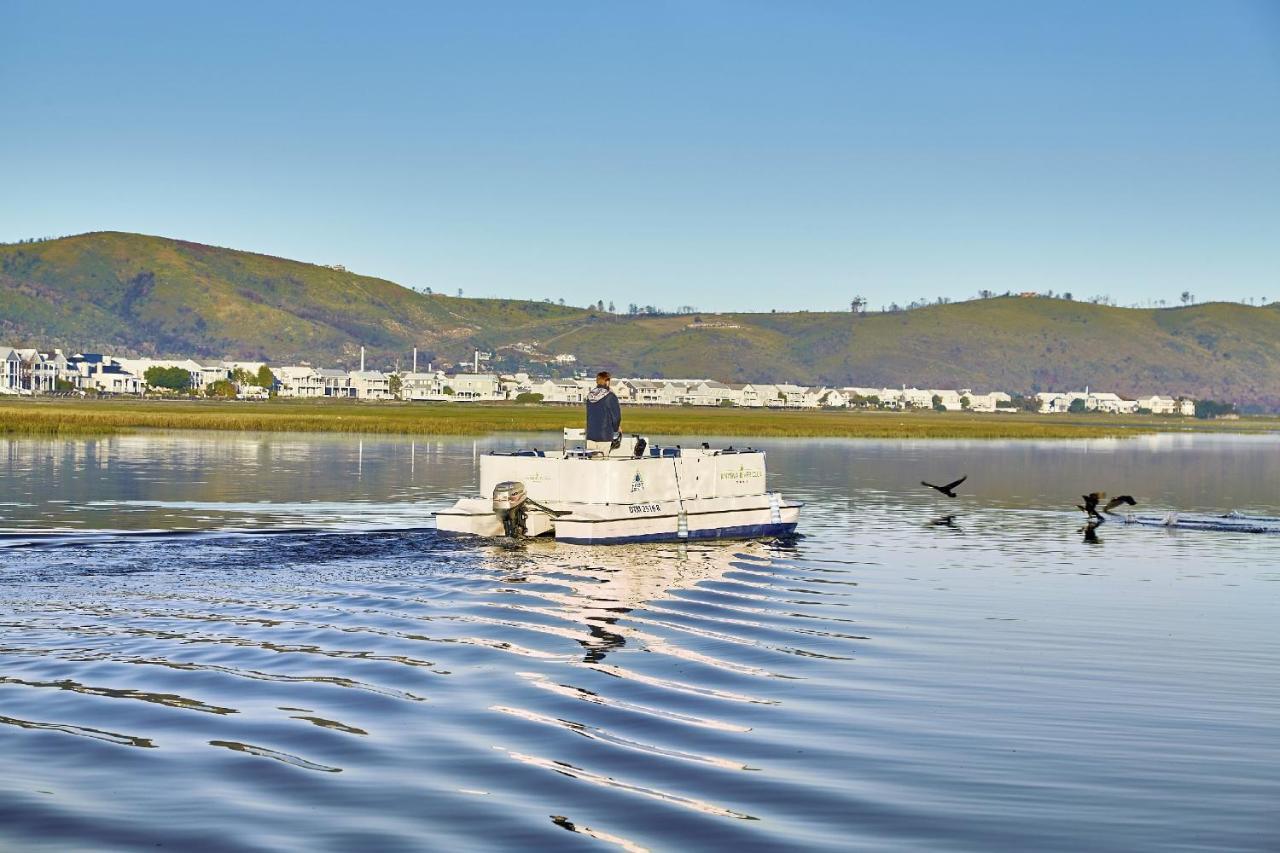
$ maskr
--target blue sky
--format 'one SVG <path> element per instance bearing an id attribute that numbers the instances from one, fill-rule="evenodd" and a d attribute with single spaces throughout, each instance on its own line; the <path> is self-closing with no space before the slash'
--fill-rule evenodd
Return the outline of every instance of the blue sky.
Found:
<path id="1" fill-rule="evenodd" d="M 779 2 L 245 3 L 51 3 L 8 0 L 0 10 L 0 240 L 110 229 L 160 234 L 347 267 L 414 286 L 474 295 L 696 306 L 703 310 L 836 309 L 860 293 L 874 306 L 924 297 L 967 298 L 982 289 L 1070 291 L 1078 298 L 1107 293 L 1119 303 L 1176 302 L 1183 289 L 1205 298 L 1280 297 L 1280 5 L 1242 2 Z"/>

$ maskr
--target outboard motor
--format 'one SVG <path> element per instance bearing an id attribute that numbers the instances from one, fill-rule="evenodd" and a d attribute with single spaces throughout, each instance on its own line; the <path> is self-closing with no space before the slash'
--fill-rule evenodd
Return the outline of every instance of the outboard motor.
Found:
<path id="1" fill-rule="evenodd" d="M 647 446 L 647 442 L 645 438 L 639 435 L 634 435 L 635 441 L 633 448 L 633 457 L 637 459 L 643 457 Z"/>
<path id="2" fill-rule="evenodd" d="M 512 538 L 524 538 L 527 534 L 527 521 L 528 509 L 526 488 L 521 481 L 504 481 L 494 486 L 492 502 L 494 512 L 501 517 L 505 534 Z"/>

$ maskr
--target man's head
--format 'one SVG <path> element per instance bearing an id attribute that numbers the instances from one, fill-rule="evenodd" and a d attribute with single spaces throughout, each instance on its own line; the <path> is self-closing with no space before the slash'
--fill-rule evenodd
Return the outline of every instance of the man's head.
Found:
<path id="1" fill-rule="evenodd" d="M 602 371 L 597 374 L 596 380 L 597 387 L 608 387 L 611 377 L 610 373 L 606 371 Z"/>

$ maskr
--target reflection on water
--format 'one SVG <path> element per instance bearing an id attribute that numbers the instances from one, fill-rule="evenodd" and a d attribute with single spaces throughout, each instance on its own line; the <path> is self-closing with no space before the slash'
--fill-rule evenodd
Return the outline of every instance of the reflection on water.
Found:
<path id="1" fill-rule="evenodd" d="M 475 453 L 523 439 L 431 442 L 340 437 L 210 435 L 0 442 L 0 848 L 131 850 L 159 845 L 200 849 L 473 850 L 532 846 L 577 849 L 1274 849 L 1280 833 L 1272 813 L 1280 790 L 1278 614 L 1280 536 L 1082 524 L 1076 496 L 1092 490 L 1133 493 L 1147 511 L 1280 513 L 1280 440 L 1169 435 L 1124 443 L 769 442 L 771 484 L 808 503 L 799 541 L 595 548 L 537 541 L 519 545 L 436 538 L 428 514 L 475 488 Z M 970 474 L 954 501 L 918 487 L 918 480 Z"/>

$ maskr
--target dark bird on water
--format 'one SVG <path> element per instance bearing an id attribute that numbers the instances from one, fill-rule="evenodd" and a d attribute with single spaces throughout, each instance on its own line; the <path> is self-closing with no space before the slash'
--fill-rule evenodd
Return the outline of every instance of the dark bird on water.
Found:
<path id="1" fill-rule="evenodd" d="M 1098 505 L 1107 495 L 1103 492 L 1095 492 L 1082 496 L 1083 505 L 1077 505 L 1078 508 L 1092 519 L 1103 522 L 1103 517 L 1098 510 Z M 1109 500 L 1103 507 L 1102 512 L 1110 513 L 1117 507 L 1123 505 L 1136 506 L 1136 501 L 1131 495 L 1120 495 Z"/>
<path id="2" fill-rule="evenodd" d="M 921 480 L 921 485 L 931 488 L 938 491 L 942 494 L 953 499 L 957 496 L 953 489 L 967 480 L 967 474 L 958 479 L 945 485 L 935 485 Z"/>
<path id="3" fill-rule="evenodd" d="M 929 522 L 930 526 L 939 527 L 946 527 L 954 529 L 961 529 L 956 522 L 957 514 L 947 514 L 934 519 Z"/>
<path id="4" fill-rule="evenodd" d="M 1082 496 L 1083 504 L 1076 507 L 1093 519 L 1103 521 L 1102 517 L 1097 510 L 1098 503 L 1105 497 L 1105 493 L 1101 492 L 1093 492 Z"/>

